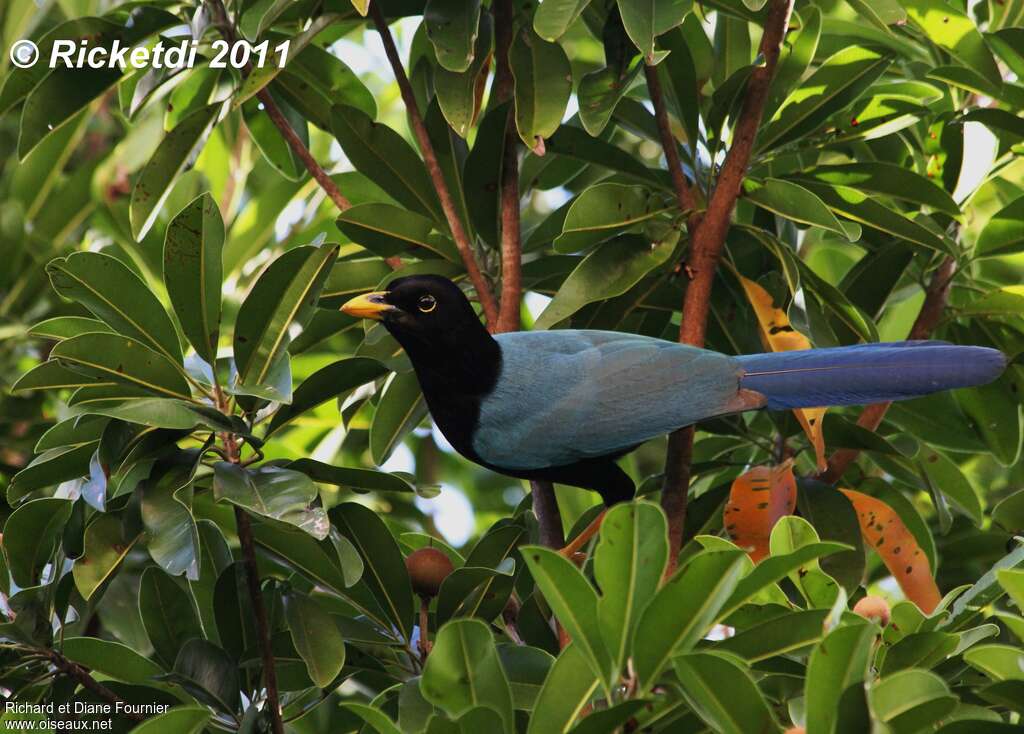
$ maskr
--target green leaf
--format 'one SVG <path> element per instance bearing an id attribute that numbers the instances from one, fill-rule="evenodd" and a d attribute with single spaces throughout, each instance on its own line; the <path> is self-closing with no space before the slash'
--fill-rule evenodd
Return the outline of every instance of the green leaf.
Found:
<path id="1" fill-rule="evenodd" d="M 206 193 L 194 200 L 173 218 L 167 228 L 163 256 L 163 276 L 169 298 L 185 334 L 200 356 L 210 364 L 216 360 L 221 308 L 222 255 L 225 232 L 219 210 L 211 195 Z"/>
<path id="2" fill-rule="evenodd" d="M 790 181 L 772 178 L 765 179 L 762 183 L 748 177 L 743 184 L 745 197 L 765 209 L 793 221 L 819 227 L 836 233 L 852 241 L 858 239 L 859 232 L 844 227 L 822 200 L 806 189 Z"/>
<path id="3" fill-rule="evenodd" d="M 464 566 L 456 569 L 444 579 L 438 592 L 436 614 L 437 624 L 443 624 L 454 617 L 478 617 L 486 622 L 492 621 L 502 610 L 507 602 L 512 590 L 512 576 L 496 569 L 471 566 Z"/>
<path id="4" fill-rule="evenodd" d="M 461 256 L 449 237 L 434 231 L 436 226 L 429 218 L 408 210 L 382 203 L 367 203 L 353 206 L 340 214 L 336 220 L 338 228 L 351 240 L 377 255 L 387 257 L 409 253 L 418 256 L 432 257 L 438 254 L 451 262 L 461 263 Z"/>
<path id="5" fill-rule="evenodd" d="M 294 569 L 314 583 L 337 592 L 342 593 L 350 585 L 329 542 L 318 542 L 308 535 L 286 526 L 261 523 L 253 527 L 254 536 L 257 543 L 271 553 L 281 558 L 286 565 Z"/>
<path id="6" fill-rule="evenodd" d="M 981 499 L 973 486 L 955 463 L 943 454 L 927 448 L 917 458 L 918 465 L 931 486 L 947 497 L 959 511 L 969 518 L 978 526 L 983 522 L 983 508 Z"/>
<path id="7" fill-rule="evenodd" d="M 336 678 L 344 665 L 345 657 L 345 644 L 340 632 L 330 616 L 309 596 L 293 592 L 285 596 L 285 619 L 294 645 L 304 661 L 311 680 L 319 687 L 324 688 Z"/>
<path id="8" fill-rule="evenodd" d="M 958 698 L 952 694 L 944 681 L 933 673 L 918 668 L 898 672 L 885 677 L 870 687 L 869 696 L 871 708 L 878 720 L 889 727 L 896 734 L 915 732 L 931 726 L 951 713 L 957 706 Z"/>
<path id="9" fill-rule="evenodd" d="M 799 24 L 796 34 L 787 37 L 787 41 L 782 47 L 776 69 L 769 88 L 769 94 L 764 111 L 764 119 L 771 119 L 778 108 L 785 100 L 806 73 L 817 51 L 821 34 L 822 20 L 822 12 L 815 6 L 811 5 L 801 10 L 794 21 Z"/>
<path id="10" fill-rule="evenodd" d="M 634 157 L 615 145 L 599 138 L 592 137 L 580 128 L 569 125 L 562 125 L 546 143 L 546 156 L 554 155 L 593 165 L 616 172 L 636 182 L 659 186 L 661 182 L 657 175 Z"/>
<path id="11" fill-rule="evenodd" d="M 364 506 L 354 503 L 343 503 L 331 509 L 330 517 L 333 524 L 357 549 L 365 567 L 363 578 L 367 586 L 401 636 L 406 640 L 410 639 L 413 625 L 414 607 L 412 589 L 401 552 L 391 533 L 377 514 Z"/>
<path id="12" fill-rule="evenodd" d="M 537 8 L 534 15 L 533 26 L 538 35 L 549 41 L 554 41 L 561 37 L 583 12 L 591 0 L 547 0 Z"/>
<path id="13" fill-rule="evenodd" d="M 614 667 L 618 670 L 624 663 L 642 612 L 658 590 L 668 557 L 667 520 L 659 506 L 646 502 L 615 505 L 602 520 L 600 538 L 594 554 L 594 571 L 596 583 L 601 590 L 597 611 L 603 639 L 612 656 Z"/>
<path id="14" fill-rule="evenodd" d="M 273 466 L 263 466 L 257 469 L 250 469 L 226 462 L 219 462 L 214 465 L 213 492 L 217 502 L 225 501 L 259 515 L 295 526 L 319 540 L 326 538 L 330 527 L 324 508 L 313 506 L 319 495 L 316 485 L 306 475 L 296 471 Z"/>
<path id="15" fill-rule="evenodd" d="M 676 116 L 681 122 L 685 131 L 687 147 L 692 151 L 700 138 L 699 121 L 699 86 L 703 80 L 698 81 L 695 55 L 696 49 L 690 50 L 685 26 L 661 36 L 661 46 L 670 53 L 657 67 L 660 80 Z"/>
<path id="16" fill-rule="evenodd" d="M 680 24 L 693 5 L 692 0 L 616 0 L 625 31 L 647 60 L 653 60 L 655 56 L 655 39 Z"/>
<path id="17" fill-rule="evenodd" d="M 999 583 L 1003 588 L 1019 609 L 1024 610 L 1024 571 L 1008 569 L 1002 569 L 997 571 L 996 575 Z"/>
<path id="18" fill-rule="evenodd" d="M 358 703 L 352 703 L 346 702 L 341 704 L 342 707 L 356 715 L 378 734 L 402 734 L 402 732 L 383 711 L 372 706 Z"/>
<path id="19" fill-rule="evenodd" d="M 196 607 L 204 632 L 204 637 L 219 644 L 220 638 L 216 623 L 214 600 L 216 581 L 223 571 L 232 563 L 233 559 L 224 535 L 215 523 L 207 519 L 200 519 L 196 524 L 200 540 L 199 545 L 200 556 L 198 560 L 199 572 L 197 578 L 188 580 L 188 587 Z"/>
<path id="20" fill-rule="evenodd" d="M 1024 653 L 1019 647 L 1003 644 L 990 644 L 977 646 L 964 653 L 963 660 L 996 681 L 1013 680 L 1024 680 Z"/>
<path id="21" fill-rule="evenodd" d="M 806 725 L 810 730 L 828 734 L 835 731 L 843 711 L 844 699 L 853 698 L 858 694 L 851 689 L 860 688 L 863 684 L 871 656 L 871 645 L 877 629 L 874 625 L 858 623 L 847 626 L 840 626 L 829 633 L 813 651 L 808 662 L 805 686 Z"/>
<path id="22" fill-rule="evenodd" d="M 799 654 L 799 651 L 819 641 L 825 632 L 824 625 L 830 612 L 826 608 L 788 613 L 749 627 L 729 638 L 715 644 L 714 650 L 727 652 L 740 656 L 750 664 L 779 655 Z"/>
<path id="23" fill-rule="evenodd" d="M 397 474 L 355 467 L 344 467 L 327 464 L 311 459 L 302 458 L 288 463 L 287 468 L 304 473 L 315 481 L 347 488 L 359 492 L 383 491 L 390 492 L 415 492 L 417 487 L 404 477 Z"/>
<path id="24" fill-rule="evenodd" d="M 172 665 L 184 643 L 190 639 L 202 638 L 202 629 L 188 594 L 169 576 L 159 569 L 150 567 L 143 571 L 139 594 L 139 609 L 144 627 L 158 658 L 168 665 Z"/>
<path id="25" fill-rule="evenodd" d="M 324 281 L 334 262 L 338 250 L 337 246 L 304 246 L 291 249 L 274 261 L 262 274 L 239 309 L 234 333 L 234 354 L 240 385 L 260 385 L 267 379 L 279 358 L 284 358 L 289 340 L 289 329 L 293 323 L 305 325 L 312 316 Z"/>
<path id="26" fill-rule="evenodd" d="M 898 671 L 914 667 L 925 668 L 933 668 L 955 652 L 960 641 L 960 635 L 931 630 L 910 633 L 887 648 L 880 672 L 884 678 Z"/>
<path id="27" fill-rule="evenodd" d="M 891 58 L 872 50 L 852 45 L 838 52 L 824 61 L 804 83 L 789 95 L 772 119 L 762 127 L 758 140 L 758 148 L 766 150 L 794 141 L 816 130 L 833 113 L 855 101 L 873 82 L 877 80 L 891 63 Z"/>
<path id="28" fill-rule="evenodd" d="M 61 364 L 56 360 L 50 360 L 34 367 L 18 379 L 11 388 L 12 392 L 27 390 L 72 389 L 84 387 L 101 386 L 109 386 L 113 383 L 69 369 Z"/>
<path id="29" fill-rule="evenodd" d="M 218 103 L 204 107 L 190 114 L 165 136 L 137 178 L 131 196 L 129 214 L 133 236 L 139 241 L 147 234 L 159 215 L 179 176 L 198 153 L 217 120 L 223 105 Z"/>
<path id="30" fill-rule="evenodd" d="M 492 34 L 492 22 L 490 13 L 485 13 L 479 16 L 479 30 L 475 38 L 475 49 L 472 53 L 472 62 L 465 70 L 450 71 L 442 66 L 434 69 L 434 86 L 436 98 L 443 115 L 457 135 L 463 138 L 467 137 L 478 116 L 490 57 Z"/>
<path id="31" fill-rule="evenodd" d="M 426 416 L 427 408 L 417 380 L 414 373 L 396 373 L 388 385 L 377 406 L 370 429 L 369 444 L 372 459 L 377 466 L 383 465 L 396 447 L 404 438 Z"/>
<path id="32" fill-rule="evenodd" d="M 423 12 L 423 19 L 427 36 L 434 48 L 437 59 L 442 68 L 454 72 L 465 72 L 475 59 L 474 48 L 478 35 L 478 29 L 481 16 L 481 0 L 471 0 L 467 3 L 463 0 L 428 0 Z M 486 41 L 489 48 L 490 39 Z"/>
<path id="33" fill-rule="evenodd" d="M 975 254 L 979 257 L 989 257 L 1015 254 L 1024 251 L 1024 227 L 1021 223 L 1024 218 L 1024 195 L 1011 202 L 991 217 L 978 238 L 975 249 Z"/>
<path id="34" fill-rule="evenodd" d="M 75 402 L 81 409 L 81 414 L 100 415 L 158 428 L 173 429 L 191 429 L 200 425 L 219 431 L 230 431 L 238 429 L 238 425 L 233 423 L 225 416 L 212 408 L 180 400 L 144 397 L 133 397 L 123 403 L 121 398 L 113 399 L 101 399 L 91 402 Z"/>
<path id="35" fill-rule="evenodd" d="M 1007 372 L 992 383 L 976 387 L 958 390 L 955 395 L 957 402 L 973 422 L 989 450 L 1002 466 L 1012 466 L 1018 458 L 1022 443 L 1021 438 L 1020 405 L 1014 401 L 1006 399 L 1017 391 L 1013 379 Z M 1021 297 L 1021 312 L 1024 313 L 1024 297 Z"/>
<path id="36" fill-rule="evenodd" d="M 210 711 L 204 707 L 194 706 L 179 706 L 170 709 L 163 713 L 148 719 L 132 729 L 135 734 L 197 734 L 204 730 L 211 716 Z"/>
<path id="37" fill-rule="evenodd" d="M 546 41 L 530 28 L 523 26 L 516 35 L 509 52 L 509 64 L 515 80 L 515 113 L 517 130 L 527 147 L 534 148 L 540 139 L 550 138 L 559 127 L 572 91 L 572 70 L 566 53 L 558 43 Z"/>
<path id="38" fill-rule="evenodd" d="M 198 579 L 200 538 L 198 529 L 191 510 L 192 496 L 192 483 L 200 454 L 196 450 L 185 465 L 172 467 L 157 479 L 151 479 L 142 485 L 140 509 L 143 524 L 148 534 L 147 547 L 151 557 L 167 574 L 174 576 L 185 574 L 191 580 Z"/>
<path id="39" fill-rule="evenodd" d="M 675 209 L 674 205 L 667 204 L 661 197 L 649 191 L 646 187 L 612 183 L 599 183 L 584 190 L 573 200 L 564 220 L 561 234 L 554 241 L 553 248 L 556 252 L 570 254 L 584 250 L 597 243 L 603 242 L 644 221 Z"/>
<path id="40" fill-rule="evenodd" d="M 176 332 L 168 314 L 144 282 L 120 261 L 107 255 L 91 252 L 78 252 L 63 258 L 56 259 L 47 264 L 46 269 L 54 289 L 62 296 L 80 303 L 119 333 L 137 340 L 156 350 L 176 364 L 181 362 L 181 351 Z"/>
<path id="41" fill-rule="evenodd" d="M 179 652 L 174 664 L 174 672 L 164 678 L 183 687 L 189 694 L 206 704 L 218 708 L 227 713 L 234 715 L 239 701 L 238 670 L 236 664 L 225 651 L 213 644 L 201 639 L 191 639 L 184 644 Z"/>
<path id="42" fill-rule="evenodd" d="M 550 669 L 535 703 L 526 734 L 564 734 L 568 732 L 600 684 L 599 678 L 593 671 L 585 653 L 575 641 L 563 650 Z"/>
<path id="43" fill-rule="evenodd" d="M 59 340 L 86 333 L 101 332 L 112 332 L 111 328 L 101 321 L 85 317 L 67 316 L 58 316 L 43 321 L 35 325 L 29 330 L 28 335 L 39 338 Z"/>
<path id="44" fill-rule="evenodd" d="M 31 463 L 15 475 L 7 489 L 8 503 L 13 504 L 31 491 L 88 475 L 90 460 L 96 450 L 98 441 L 77 446 L 55 448 L 45 452 L 34 458 Z"/>
<path id="45" fill-rule="evenodd" d="M 598 597 L 591 585 L 573 563 L 556 552 L 540 546 L 522 546 L 521 552 L 537 585 L 556 617 L 590 663 L 592 670 L 603 680 L 608 680 L 613 674 L 613 661 L 602 636 L 602 627 L 598 615 Z"/>
<path id="46" fill-rule="evenodd" d="M 118 334 L 102 333 L 87 333 L 59 342 L 51 352 L 51 357 L 73 369 L 103 380 L 128 384 L 162 396 L 187 400 L 191 399 L 191 391 L 179 368 L 165 357 L 138 341 Z"/>
<path id="47" fill-rule="evenodd" d="M 335 55 L 315 44 L 310 44 L 299 53 L 290 57 L 286 69 L 279 74 L 272 85 L 272 92 L 279 92 L 300 115 L 325 131 L 330 132 L 331 124 L 331 107 L 339 101 L 361 110 L 372 117 L 377 113 L 376 103 L 372 94 L 354 71 Z M 350 189 L 343 188 L 347 195 Z"/>
<path id="48" fill-rule="evenodd" d="M 2 540 L 4 556 L 13 581 L 22 588 L 35 586 L 45 565 L 50 562 L 64 526 L 71 514 L 72 502 L 65 499 L 39 498 L 28 502 L 16 508 L 7 519 L 3 527 Z"/>
<path id="49" fill-rule="evenodd" d="M 1002 77 L 994 58 L 983 37 L 970 17 L 957 7 L 941 0 L 900 0 L 910 20 L 923 31 L 933 43 L 949 51 L 955 58 L 977 74 L 989 84 L 989 91 L 998 91 L 1002 84 Z"/>
<path id="50" fill-rule="evenodd" d="M 965 305 L 961 310 L 964 315 L 974 316 L 985 315 L 1015 315 L 1024 313 L 1024 286 L 1010 285 L 996 289 Z"/>
<path id="51" fill-rule="evenodd" d="M 536 702 L 546 678 L 554 662 L 553 656 L 546 651 L 533 647 L 508 644 L 499 644 L 497 650 L 504 670 L 509 681 L 514 707 L 519 710 L 534 711 Z M 534 715 L 541 715 L 538 710 Z"/>
<path id="52" fill-rule="evenodd" d="M 333 107 L 331 128 L 340 145 L 356 170 L 364 174 L 402 205 L 437 222 L 445 221 L 433 186 L 422 160 L 405 140 L 390 127 L 373 121 L 371 117 L 361 110 L 343 104 Z"/>
<path id="53" fill-rule="evenodd" d="M 857 187 L 819 183 L 809 178 L 795 177 L 797 182 L 824 201 L 827 206 L 837 214 L 869 227 L 929 249 L 947 253 L 948 248 L 941 237 L 923 225 L 880 203 L 868 193 L 863 193 Z"/>
<path id="54" fill-rule="evenodd" d="M 577 89 L 580 120 L 585 130 L 592 136 L 600 135 L 608 123 L 618 103 L 626 94 L 632 82 L 638 73 L 643 63 L 642 59 L 638 56 L 620 69 L 610 66 L 586 74 L 580 79 Z"/>
<path id="55" fill-rule="evenodd" d="M 159 666 L 126 645 L 113 641 L 90 637 L 71 637 L 64 639 L 61 651 L 64 656 L 96 672 L 127 683 L 142 684 L 149 682 L 164 671 Z"/>
<path id="56" fill-rule="evenodd" d="M 329 400 L 340 397 L 358 387 L 387 374 L 386 368 L 375 360 L 362 357 L 353 357 L 340 360 L 318 370 L 301 383 L 294 393 L 290 405 L 283 405 L 275 414 L 265 434 L 270 435 L 289 422 L 306 412 Z"/>
<path id="57" fill-rule="evenodd" d="M 688 560 L 658 592 L 643 610 L 637 623 L 632 648 L 633 661 L 642 691 L 651 690 L 674 654 L 689 652 L 721 615 L 724 604 L 734 593 L 745 566 L 742 562 L 745 556 L 739 549 L 732 551 L 711 551 L 699 553 Z"/>
<path id="58" fill-rule="evenodd" d="M 424 698 L 456 718 L 475 708 L 485 706 L 498 712 L 507 734 L 515 731 L 510 687 L 496 650 L 493 637 L 486 623 L 473 619 L 458 619 L 447 623 L 439 630 L 419 684 Z"/>
<path id="59" fill-rule="evenodd" d="M 77 416 L 63 420 L 46 431 L 39 439 L 33 449 L 37 454 L 52 449 L 67 446 L 77 446 L 99 440 L 109 420 L 104 417 L 85 417 Z"/>
<path id="60" fill-rule="evenodd" d="M 812 560 L 788 573 L 790 580 L 803 596 L 809 607 L 828 608 L 835 604 L 840 588 L 836 582 L 821 570 L 816 560 Z M 819 537 L 814 527 L 806 519 L 793 515 L 782 516 L 771 530 L 770 549 L 773 556 L 786 556 L 807 545 L 819 542 Z"/>
<path id="61" fill-rule="evenodd" d="M 906 167 L 878 161 L 818 166 L 800 173 L 816 180 L 835 185 L 847 186 L 930 207 L 935 210 L 944 212 L 958 218 L 961 214 L 959 206 L 945 190 L 927 178 Z"/>
<path id="62" fill-rule="evenodd" d="M 777 731 L 777 727 L 767 703 L 757 686 L 749 671 L 730 656 L 707 652 L 698 652 L 679 656 L 673 660 L 675 670 L 681 684 L 684 696 L 692 709 L 715 731 L 724 734 L 747 734 L 751 732 Z"/>
<path id="63" fill-rule="evenodd" d="M 907 15 L 906 10 L 899 0 L 848 0 L 851 6 L 864 18 L 880 29 L 888 33 L 890 25 L 900 25 L 906 22 Z"/>
<path id="64" fill-rule="evenodd" d="M 84 538 L 84 551 L 82 556 L 75 561 L 72 569 L 75 585 L 82 597 L 87 600 L 114 572 L 140 536 L 127 540 L 123 538 L 121 520 L 113 515 L 99 515 L 86 528 Z"/>
<path id="65" fill-rule="evenodd" d="M 643 277 L 667 262 L 676 248 L 680 232 L 672 229 L 659 241 L 652 242 L 647 238 L 636 235 L 623 235 L 603 244 L 584 258 L 563 283 L 545 310 L 537 320 L 535 328 L 549 328 L 572 315 L 588 303 L 621 295 L 638 283 Z"/>

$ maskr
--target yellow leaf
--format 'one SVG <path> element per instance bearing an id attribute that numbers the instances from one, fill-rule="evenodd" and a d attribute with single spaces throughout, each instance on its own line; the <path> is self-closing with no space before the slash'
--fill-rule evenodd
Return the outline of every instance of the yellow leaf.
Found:
<path id="1" fill-rule="evenodd" d="M 774 305 L 771 294 L 754 281 L 737 274 L 739 280 L 759 322 L 761 340 L 766 350 L 774 352 L 790 351 L 812 349 L 808 338 L 792 327 L 786 313 Z M 817 464 L 819 471 L 824 471 L 827 467 L 822 429 L 822 423 L 826 408 L 794 409 L 794 413 L 815 450 Z"/>

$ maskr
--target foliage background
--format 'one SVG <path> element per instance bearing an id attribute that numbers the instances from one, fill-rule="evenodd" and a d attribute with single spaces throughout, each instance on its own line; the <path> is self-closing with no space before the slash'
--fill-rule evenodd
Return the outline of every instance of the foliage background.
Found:
<path id="1" fill-rule="evenodd" d="M 894 405 L 874 433 L 857 424 L 858 410 L 830 411 L 820 423 L 828 450 L 855 449 L 840 484 L 886 501 L 929 562 L 945 601 L 928 617 L 916 610 L 877 553 L 865 551 L 854 507 L 829 485 L 800 481 L 798 519 L 764 515 L 755 529 L 775 565 L 753 565 L 725 538 L 723 507 L 752 500 L 739 476 L 792 456 L 796 476 L 815 476 L 818 456 L 795 415 L 762 413 L 709 422 L 696 433 L 681 575 L 660 584 L 670 545 L 657 494 L 664 482 L 665 441 L 650 442 L 623 462 L 648 500 L 618 510 L 601 537 L 646 540 L 593 547 L 582 571 L 530 545 L 543 540 L 524 485 L 468 464 L 430 428 L 407 362 L 387 335 L 336 312 L 343 300 L 407 271 L 465 276 L 465 263 L 376 28 L 348 1 L 228 3 L 229 28 L 211 4 L 12 0 L 0 10 L 4 49 L 20 37 L 199 37 L 204 53 L 222 33 L 293 42 L 287 70 L 237 71 L 19 73 L 1 58 L 0 116 L 0 486 L 4 487 L 0 695 L 17 701 L 167 701 L 178 708 L 143 725 L 154 730 L 270 730 L 262 627 L 267 628 L 286 725 L 293 731 L 617 730 L 770 731 L 801 723 L 813 731 L 1016 731 L 1024 698 L 1019 534 L 1023 526 L 1019 365 L 993 385 Z M 694 250 L 693 224 L 723 173 L 767 57 L 758 42 L 786 2 L 488 2 L 382 3 L 473 258 L 503 309 L 503 328 L 608 327 L 677 339 Z M 906 338 L 930 293 L 943 292 L 928 331 L 949 341 L 997 346 L 1013 359 L 1024 341 L 1024 168 L 1018 156 L 1023 138 L 1024 4 L 1016 0 L 799 1 L 767 94 L 759 139 L 737 168 L 744 179 L 709 304 L 707 346 L 730 354 L 763 350 L 749 282 L 756 282 L 814 346 Z M 434 651 L 422 671 L 416 608 L 401 558 L 426 544 L 443 549 L 459 568 L 428 612 Z M 897 604 L 885 633 L 845 611 L 868 589 Z M 565 534 L 595 515 L 596 495 L 556 487 Z M 316 180 L 267 112 L 266 94 L 332 183 Z M 262 588 L 254 605 L 243 535 L 251 521 Z M 663 108 L 692 202 L 666 167 Z M 137 346 L 170 352 L 164 357 L 113 363 Z M 737 631 L 732 641 L 700 642 L 716 621 Z M 207 253 L 223 272 L 196 269 L 183 251 Z M 575 642 L 561 654 L 552 610 Z M 796 498 L 784 480 L 771 480 L 784 505 Z M 523 302 L 512 277 L 521 256 Z M 638 558 L 656 572 L 630 576 Z"/>

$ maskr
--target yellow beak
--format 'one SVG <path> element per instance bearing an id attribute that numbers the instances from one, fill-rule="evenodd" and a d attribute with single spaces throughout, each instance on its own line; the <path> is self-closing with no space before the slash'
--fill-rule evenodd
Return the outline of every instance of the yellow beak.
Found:
<path id="1" fill-rule="evenodd" d="M 386 291 L 368 293 L 354 298 L 342 305 L 340 310 L 349 315 L 360 318 L 366 318 L 380 321 L 386 312 L 397 310 L 394 306 L 385 302 Z"/>

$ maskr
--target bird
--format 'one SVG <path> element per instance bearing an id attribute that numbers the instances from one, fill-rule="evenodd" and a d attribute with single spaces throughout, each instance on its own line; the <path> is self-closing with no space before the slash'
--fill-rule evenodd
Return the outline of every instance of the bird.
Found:
<path id="1" fill-rule="evenodd" d="M 397 277 L 382 290 L 357 296 L 340 307 L 351 316 L 379 321 L 406 351 L 435 424 L 457 453 L 482 466 L 513 478 L 559 483 L 598 492 L 606 507 L 634 498 L 635 483 L 616 461 L 648 440 L 707 419 L 758 409 L 780 410 L 875 403 L 907 399 L 942 390 L 979 385 L 997 379 L 1007 362 L 1000 350 L 931 340 L 862 344 L 838 347 L 734 356 L 648 336 L 612 331 L 560 329 L 489 333 L 459 286 L 438 274 Z"/>

